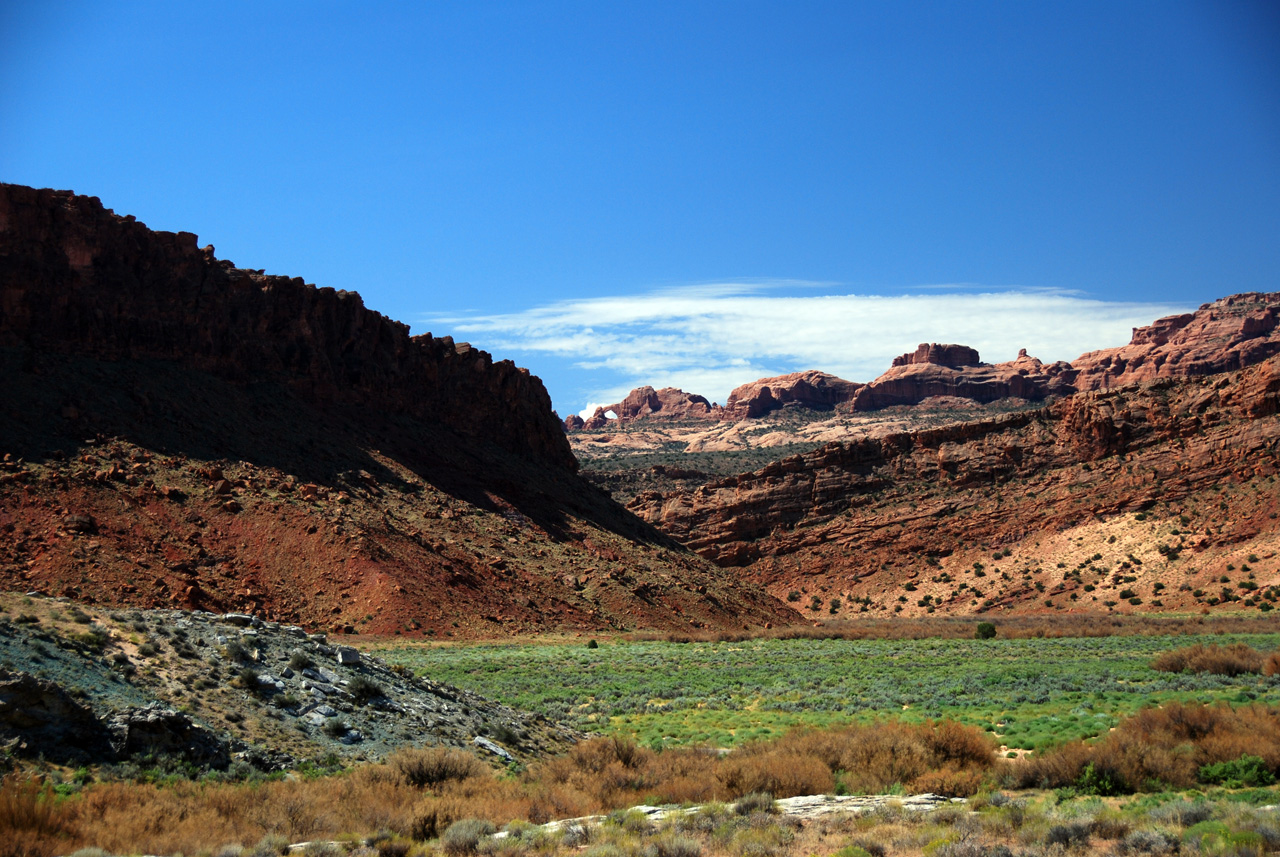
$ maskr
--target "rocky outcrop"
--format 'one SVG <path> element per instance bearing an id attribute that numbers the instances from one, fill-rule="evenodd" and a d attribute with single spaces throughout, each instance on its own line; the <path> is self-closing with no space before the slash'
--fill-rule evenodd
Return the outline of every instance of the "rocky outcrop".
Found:
<path id="1" fill-rule="evenodd" d="M 633 390 L 619 403 L 598 407 L 592 416 L 585 421 L 574 414 L 564 420 L 565 431 L 596 430 L 612 425 L 624 425 L 640 420 L 736 421 L 758 417 L 787 406 L 795 406 L 818 410 L 829 410 L 851 399 L 861 385 L 815 370 L 761 379 L 735 388 L 723 407 L 708 401 L 705 397 L 674 388 L 656 389 L 646 386 Z"/>
<path id="2" fill-rule="evenodd" d="M 958 369 L 981 365 L 978 351 L 968 346 L 952 344 L 921 343 L 915 352 L 902 355 L 892 360 L 891 367 L 916 365 L 935 365 Z"/>
<path id="3" fill-rule="evenodd" d="M 987 403 L 1009 398 L 1039 401 L 1053 395 L 1069 394 L 1074 391 L 1070 384 L 1073 373 L 1070 365 L 1062 362 L 1046 365 L 1022 350 L 1015 360 L 994 365 L 981 363 L 977 350 L 961 345 L 921 344 L 917 351 L 895 358 L 890 369 L 874 381 L 858 390 L 848 408 L 855 411 L 871 411 L 894 406 L 919 404 L 931 398 L 948 397 Z"/>
<path id="4" fill-rule="evenodd" d="M 0 346 L 88 356 L 106 360 L 163 360 L 239 382 L 280 379 L 301 396 L 320 405 L 348 404 L 444 425 L 472 440 L 571 470 L 577 465 L 540 381 L 523 369 L 449 337 L 409 336 L 409 327 L 365 308 L 358 293 L 308 286 L 303 280 L 237 268 L 215 257 L 212 245 L 200 248 L 195 234 L 152 231 L 132 217 L 117 216 L 94 197 L 0 183 Z"/>
<path id="5" fill-rule="evenodd" d="M 227 743 L 208 728 L 196 723 L 188 716 L 158 703 L 152 703 L 146 706 L 131 709 L 112 715 L 107 722 L 113 748 L 117 756 L 123 758 L 153 756 L 179 758 L 198 766 L 225 769 L 230 761 L 230 751 Z"/>
<path id="6" fill-rule="evenodd" d="M 732 391 L 720 415 L 721 419 L 738 420 L 758 417 L 789 405 L 818 410 L 829 410 L 852 399 L 862 385 L 816 370 L 808 371 L 767 378 L 739 386 Z"/>
<path id="7" fill-rule="evenodd" d="M 1076 372 L 1072 386 L 1081 391 L 1105 389 L 1160 378 L 1180 378 L 1200 376 L 1235 370 L 1256 364 L 1280 352 L 1280 292 L 1233 295 L 1201 306 L 1196 312 L 1159 319 L 1150 326 L 1134 329 L 1130 343 L 1126 346 L 1085 353 L 1071 363 Z"/>
<path id="8" fill-rule="evenodd" d="M 668 420 L 683 419 L 702 420 L 717 419 L 718 410 L 706 398 L 671 387 L 656 390 L 648 385 L 633 390 L 619 403 L 598 407 L 592 416 L 584 422 L 580 417 L 572 416 L 566 419 L 564 423 L 566 430 L 595 430 L 613 423 L 621 425 L 641 419 L 659 419 Z M 611 412 L 615 415 L 611 418 L 605 415 Z"/>
<path id="9" fill-rule="evenodd" d="M 0 668 L 0 742 L 16 755 L 33 758 L 39 755 L 57 764 L 85 764 L 115 758 L 109 734 L 90 708 L 73 698 L 57 683 L 22 673 Z"/>

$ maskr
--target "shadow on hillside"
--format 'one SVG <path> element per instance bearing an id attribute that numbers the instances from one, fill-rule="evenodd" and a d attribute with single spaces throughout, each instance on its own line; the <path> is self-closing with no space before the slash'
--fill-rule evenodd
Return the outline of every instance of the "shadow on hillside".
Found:
<path id="1" fill-rule="evenodd" d="M 370 450 L 398 463 L 449 496 L 491 512 L 512 508 L 559 540 L 573 539 L 572 522 L 576 517 L 635 541 L 676 548 L 674 543 L 576 475 L 402 414 L 384 413 L 348 405 L 322 406 L 307 402 L 277 381 L 239 384 L 162 361 L 108 361 L 3 348 L 0 358 L 5 394 L 0 405 L 0 451 L 35 462 L 54 456 L 71 457 L 89 443 L 115 436 L 157 453 L 203 461 L 247 462 L 296 476 L 298 480 L 345 490 L 355 487 L 359 471 L 366 471 L 382 486 L 411 495 L 419 490 L 370 454 Z"/>

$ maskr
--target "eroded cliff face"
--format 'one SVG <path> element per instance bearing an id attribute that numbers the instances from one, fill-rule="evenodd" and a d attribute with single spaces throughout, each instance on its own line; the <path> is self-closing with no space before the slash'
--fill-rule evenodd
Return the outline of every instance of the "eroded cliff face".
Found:
<path id="1" fill-rule="evenodd" d="M 1097 390 L 1161 378 L 1194 377 L 1241 369 L 1259 363 L 1280 352 L 1280 292 L 1274 293 L 1246 293 L 1226 297 L 1202 306 L 1193 313 L 1163 318 L 1146 327 L 1134 329 L 1131 341 L 1126 346 L 1086 353 L 1071 363 L 1076 371 L 1073 386 L 1080 391 Z"/>
<path id="2" fill-rule="evenodd" d="M 867 601 L 868 609 L 913 612 L 941 610 L 1101 608 L 1113 583 L 1082 581 L 1048 560 L 1085 551 L 1107 558 L 1107 565 L 1135 568 L 1128 554 L 1145 560 L 1145 601 L 1191 607 L 1234 557 L 1237 568 L 1246 554 L 1273 558 L 1280 543 L 1275 482 L 1280 453 L 1280 357 L 1249 369 L 1214 377 L 1156 381 L 1115 390 L 1076 394 L 1035 411 L 851 443 L 839 443 L 779 461 L 753 473 L 715 480 L 694 491 L 639 495 L 628 508 L 717 563 L 744 567 L 744 577 L 764 583 L 774 593 L 821 591 Z M 1004 577 L 954 587 L 961 574 L 1007 547 L 1013 552 Z M 1263 588 L 1280 583 L 1280 571 L 1271 561 L 1254 582 Z M 1178 567 L 1164 559 L 1170 546 L 1189 552 Z M 896 601 L 897 588 L 908 582 L 921 593 Z M 1154 530 L 1144 513 L 1173 526 Z M 1111 593 L 1112 605 L 1131 606 Z"/>
<path id="3" fill-rule="evenodd" d="M 409 327 L 365 308 L 359 294 L 307 285 L 299 278 L 267 275 L 215 258 L 213 246 L 199 247 L 195 234 L 159 232 L 105 209 L 96 197 L 0 184 L 0 345 L 114 360 L 160 359 L 235 381 L 281 380 L 310 402 L 358 405 L 446 425 L 470 438 L 571 470 L 577 465 L 541 382 L 523 369 L 447 337 L 409 336 Z"/>
<path id="4" fill-rule="evenodd" d="M 0 185 L 0 588 L 63 595 L 85 602 L 238 611 L 333 631 L 487 637 L 522 632 L 657 628 L 734 628 L 796 618 L 757 586 L 742 585 L 640 521 L 582 479 L 541 383 L 523 370 L 445 337 L 410 337 L 406 327 L 365 308 L 358 296 L 233 267 L 186 233 L 159 233 L 75 194 Z"/>

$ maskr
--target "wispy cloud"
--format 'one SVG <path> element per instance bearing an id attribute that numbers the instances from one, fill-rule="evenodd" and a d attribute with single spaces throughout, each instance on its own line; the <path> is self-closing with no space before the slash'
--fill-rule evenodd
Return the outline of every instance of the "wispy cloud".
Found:
<path id="1" fill-rule="evenodd" d="M 923 286 L 910 295 L 811 294 L 816 283 L 705 283 L 632 295 L 561 301 L 504 314 L 432 316 L 430 321 L 499 354 L 548 355 L 593 376 L 594 382 L 573 405 L 616 401 L 637 385 L 674 386 L 723 402 L 733 386 L 770 375 L 815 368 L 852 380 L 868 381 L 887 369 L 892 358 L 926 342 L 962 343 L 977 348 L 985 361 L 996 362 L 1012 359 L 1020 347 L 1045 361 L 1071 360 L 1085 351 L 1127 343 L 1132 328 L 1189 308 L 1175 304 L 1104 301 L 1071 292 L 1040 288 L 983 289 L 966 284 Z"/>

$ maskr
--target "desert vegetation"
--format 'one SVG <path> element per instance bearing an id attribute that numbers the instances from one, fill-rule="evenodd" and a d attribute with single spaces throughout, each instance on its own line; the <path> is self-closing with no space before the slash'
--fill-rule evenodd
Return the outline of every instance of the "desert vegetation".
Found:
<path id="1" fill-rule="evenodd" d="M 653 640 L 614 640 L 590 649 L 583 644 L 512 643 L 460 646 L 396 645 L 379 653 L 415 671 L 572 724 L 587 731 L 628 738 L 653 748 L 706 744 L 729 748 L 780 736 L 797 727 L 825 728 L 872 721 L 888 714 L 908 723 L 945 719 L 979 728 L 1010 750 L 1040 750 L 1104 734 L 1121 719 L 1149 705 L 1180 701 L 1280 704 L 1280 677 L 1257 671 L 1223 674 L 1155 668 L 1172 651 L 1190 646 L 1208 650 L 1270 652 L 1280 648 L 1280 634 L 1147 635 L 1082 637 L 1021 636 L 1030 627 L 998 621 L 993 639 L 975 639 L 976 621 L 947 623 L 957 636 L 949 639 L 735 639 L 677 644 Z M 1187 623 L 1182 630 L 1223 628 Z"/>
<path id="2" fill-rule="evenodd" d="M 310 841 L 306 855 L 351 853 L 400 857 L 413 853 L 511 855 L 587 853 L 596 857 L 657 857 L 825 855 L 1052 854 L 1055 843 L 1074 853 L 1154 853 L 1261 854 L 1280 845 L 1274 813 L 1252 808 L 1280 798 L 1272 784 L 1280 765 L 1280 709 L 1257 705 L 1240 707 L 1173 704 L 1135 714 L 1101 742 L 1071 744 L 1033 759 L 1005 760 L 982 730 L 948 721 L 912 724 L 890 721 L 825 730 L 800 730 L 773 741 L 753 742 L 728 755 L 703 746 L 654 751 L 624 739 L 598 737 L 521 771 L 497 771 L 462 751 L 440 748 L 409 749 L 334 776 L 253 778 L 243 782 L 173 778 L 156 782 L 94 782 L 91 774 L 69 780 L 50 770 L 40 779 L 10 773 L 0 786 L 0 854 L 49 855 L 91 847 L 100 853 L 266 855 L 283 853 L 290 842 Z M 777 814 L 774 798 L 821 793 L 888 794 L 870 813 L 804 820 Z M 968 802 L 928 813 L 903 810 L 891 797 L 908 791 L 967 796 Z M 657 821 L 626 808 L 643 803 L 697 807 Z M 592 815 L 596 818 L 557 828 L 537 827 L 546 821 Z M 1055 791 L 1005 793 L 1031 786 Z"/>

